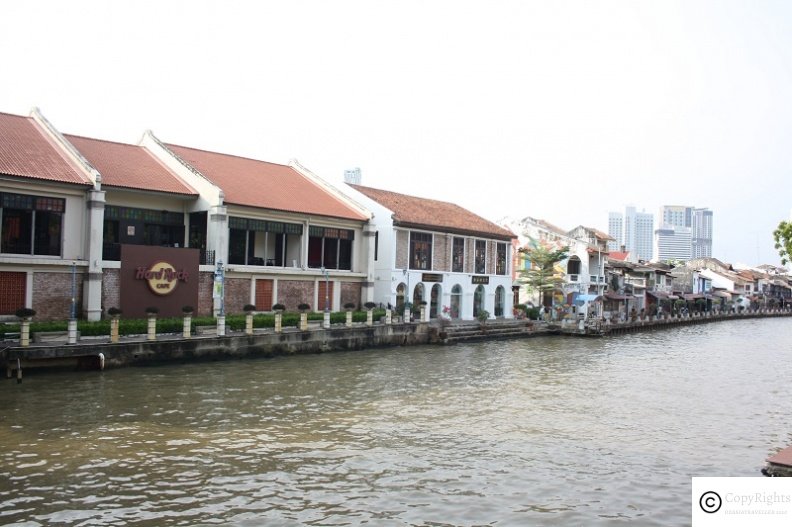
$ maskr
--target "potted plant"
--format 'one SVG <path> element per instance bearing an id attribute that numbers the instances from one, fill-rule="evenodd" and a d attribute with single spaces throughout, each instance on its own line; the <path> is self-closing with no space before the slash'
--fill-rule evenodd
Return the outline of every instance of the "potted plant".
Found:
<path id="1" fill-rule="evenodd" d="M 367 302 L 363 305 L 366 309 L 367 313 L 366 325 L 368 326 L 372 326 L 373 324 L 373 310 L 376 306 L 377 305 L 373 302 Z"/>
<path id="2" fill-rule="evenodd" d="M 253 334 L 253 312 L 256 311 L 256 306 L 252 304 L 247 304 L 243 307 L 246 317 L 245 332 L 248 336 Z"/>
<path id="3" fill-rule="evenodd" d="M 36 315 L 36 311 L 30 308 L 24 307 L 16 310 L 15 314 L 20 320 L 20 346 L 25 347 L 29 346 L 30 340 L 30 325 L 31 319 Z"/>
<path id="4" fill-rule="evenodd" d="M 192 306 L 186 305 L 181 308 L 183 315 L 183 338 L 191 338 L 191 320 L 194 309 Z"/>
<path id="5" fill-rule="evenodd" d="M 305 331 L 308 329 L 307 316 L 307 311 L 310 309 L 310 305 L 306 303 L 302 303 L 298 305 L 298 309 L 300 312 L 300 330 Z"/>
<path id="6" fill-rule="evenodd" d="M 486 325 L 489 318 L 490 314 L 487 310 L 481 309 L 478 313 L 476 318 L 479 322 L 482 331 L 486 332 Z"/>
<path id="7" fill-rule="evenodd" d="M 111 318 L 110 319 L 110 339 L 111 343 L 119 343 L 119 333 L 120 315 L 122 314 L 122 310 L 116 307 L 112 307 L 108 309 L 108 314 Z"/>
<path id="8" fill-rule="evenodd" d="M 352 313 L 354 309 L 357 306 L 353 303 L 349 302 L 345 304 L 344 303 L 344 308 L 346 311 L 346 320 L 345 324 L 347 328 L 352 326 Z"/>
<path id="9" fill-rule="evenodd" d="M 275 313 L 275 332 L 279 334 L 282 330 L 282 315 L 285 310 L 285 305 L 278 303 L 274 305 L 273 304 L 272 309 Z"/>
<path id="10" fill-rule="evenodd" d="M 147 340 L 151 341 L 156 340 L 156 325 L 157 315 L 159 312 L 159 308 L 153 306 L 145 308 L 148 321 L 147 336 Z"/>

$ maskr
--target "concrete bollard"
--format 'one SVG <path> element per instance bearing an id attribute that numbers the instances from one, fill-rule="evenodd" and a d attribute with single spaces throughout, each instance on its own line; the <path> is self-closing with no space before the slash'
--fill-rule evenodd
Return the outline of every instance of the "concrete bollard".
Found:
<path id="1" fill-rule="evenodd" d="M 220 315 L 218 316 L 217 317 L 217 335 L 220 336 L 225 336 L 226 334 L 226 322 L 225 317 L 224 315 Z"/>
<path id="2" fill-rule="evenodd" d="M 152 341 L 156 340 L 156 316 L 149 315 L 148 319 L 147 336 L 147 340 Z"/>
<path id="3" fill-rule="evenodd" d="M 191 338 L 191 316 L 186 314 L 183 318 L 183 338 L 187 339 Z"/>
<path id="4" fill-rule="evenodd" d="M 70 319 L 67 324 L 67 344 L 77 344 L 77 321 L 74 319 Z"/>

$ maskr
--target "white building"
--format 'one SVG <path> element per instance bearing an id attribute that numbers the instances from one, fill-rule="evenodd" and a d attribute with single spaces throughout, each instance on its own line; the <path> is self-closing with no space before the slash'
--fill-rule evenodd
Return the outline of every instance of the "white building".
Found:
<path id="1" fill-rule="evenodd" d="M 649 261 L 654 257 L 654 218 L 653 214 L 644 211 L 638 212 L 634 206 L 627 206 L 623 214 L 616 212 L 609 213 L 609 228 L 608 235 L 615 240 L 608 245 L 611 250 L 618 250 L 620 246 L 624 246 L 627 252 L 634 254 L 637 259 Z"/>
<path id="2" fill-rule="evenodd" d="M 370 279 L 374 286 L 374 302 L 395 307 L 401 314 L 407 301 L 416 307 L 425 301 L 428 308 L 424 314 L 427 319 L 446 314 L 453 318 L 472 320 L 485 310 L 493 317 L 512 318 L 512 240 L 516 237 L 511 232 L 454 204 L 357 185 L 347 185 L 347 195 L 373 213 L 370 234 L 373 238 L 373 249 L 369 254 Z"/>
<path id="3" fill-rule="evenodd" d="M 706 208 L 697 208 L 692 206 L 666 205 L 661 208 L 660 214 L 664 225 L 687 228 L 691 230 L 690 243 L 690 258 L 712 257 L 713 212 Z"/>
<path id="4" fill-rule="evenodd" d="M 672 260 L 678 260 L 683 261 L 691 259 L 691 228 L 667 224 L 655 230 L 654 237 L 654 252 L 655 256 L 654 261 L 665 262 Z"/>

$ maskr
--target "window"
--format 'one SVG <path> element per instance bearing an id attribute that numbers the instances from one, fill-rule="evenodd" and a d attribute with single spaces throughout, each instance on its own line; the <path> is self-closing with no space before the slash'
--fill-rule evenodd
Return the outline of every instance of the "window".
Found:
<path id="1" fill-rule="evenodd" d="M 452 256 L 452 272 L 464 272 L 464 261 L 465 239 L 460 237 L 453 237 Z"/>
<path id="2" fill-rule="evenodd" d="M 486 240 L 476 240 L 475 245 L 475 273 L 480 274 L 484 274 L 486 271 Z"/>
<path id="3" fill-rule="evenodd" d="M 507 248 L 505 243 L 497 243 L 496 248 L 496 275 L 507 275 Z"/>
<path id="4" fill-rule="evenodd" d="M 300 241 L 303 232 L 302 225 L 237 217 L 229 217 L 229 263 L 242 265 L 271 266 L 287 266 L 288 261 L 295 262 L 300 259 L 299 255 Z"/>
<path id="5" fill-rule="evenodd" d="M 572 275 L 576 275 L 580 274 L 581 268 L 581 263 L 580 259 L 576 256 L 569 257 L 567 268 L 567 274 Z"/>
<path id="6" fill-rule="evenodd" d="M 378 262 L 378 256 L 379 236 L 379 232 L 375 230 L 374 249 L 374 260 Z"/>
<path id="7" fill-rule="evenodd" d="M 0 212 L 2 215 L 0 252 L 15 254 L 60 256 L 62 244 L 63 216 L 65 208 L 65 199 L 3 193 Z"/>
<path id="8" fill-rule="evenodd" d="M 308 267 L 313 268 L 319 268 L 347 270 L 352 270 L 352 249 L 354 237 L 354 231 L 345 229 L 317 227 L 311 226 L 309 232 L 308 257 Z"/>
<path id="9" fill-rule="evenodd" d="M 103 248 L 103 260 L 118 260 L 120 256 L 120 244 L 149 245 L 176 247 L 183 247 L 185 242 L 184 213 L 176 212 L 115 206 L 105 206 L 104 219 Z"/>
<path id="10" fill-rule="evenodd" d="M 432 257 L 432 234 L 428 233 L 414 232 L 410 232 L 410 268 L 420 270 L 430 270 Z"/>

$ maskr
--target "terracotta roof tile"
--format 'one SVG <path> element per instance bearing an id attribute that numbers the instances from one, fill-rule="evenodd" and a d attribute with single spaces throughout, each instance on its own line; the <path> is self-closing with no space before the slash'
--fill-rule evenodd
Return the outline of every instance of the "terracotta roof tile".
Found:
<path id="1" fill-rule="evenodd" d="M 90 179 L 85 175 L 65 156 L 57 145 L 47 137 L 33 118 L 0 113 L 0 169 L 0 173 L 9 175 L 50 181 L 83 185 L 91 185 Z"/>
<path id="2" fill-rule="evenodd" d="M 629 252 L 613 251 L 609 252 L 609 259 L 611 260 L 622 261 L 626 261 L 629 256 Z"/>
<path id="3" fill-rule="evenodd" d="M 196 196 L 196 191 L 168 169 L 142 146 L 107 141 L 64 134 L 67 139 L 100 173 L 102 177 L 102 186 L 108 186 Z"/>
<path id="4" fill-rule="evenodd" d="M 349 184 L 350 187 L 360 192 L 393 212 L 394 223 L 432 230 L 456 232 L 463 234 L 509 240 L 516 237 L 512 232 L 461 207 L 452 203 L 406 195 L 364 186 Z"/>
<path id="5" fill-rule="evenodd" d="M 223 190 L 226 203 L 283 211 L 365 221 L 367 217 L 338 198 L 292 167 L 273 163 L 168 144 L 169 149 Z"/>

